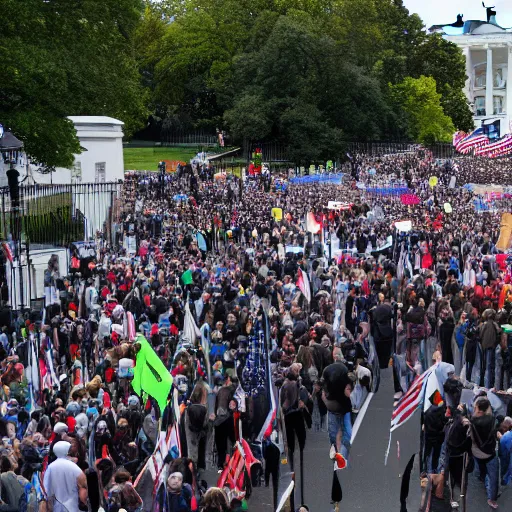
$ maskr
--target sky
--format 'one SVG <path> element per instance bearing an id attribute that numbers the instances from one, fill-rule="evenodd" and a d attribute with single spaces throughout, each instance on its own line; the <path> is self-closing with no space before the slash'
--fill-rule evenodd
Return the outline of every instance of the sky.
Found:
<path id="1" fill-rule="evenodd" d="M 411 13 L 417 13 L 422 19 L 427 29 L 434 24 L 447 24 L 455 22 L 457 14 L 463 14 L 464 21 L 471 20 L 486 20 L 486 11 L 482 6 L 481 0 L 404 0 L 404 4 Z M 496 19 L 498 24 L 503 27 L 512 27 L 512 0 L 486 0 L 486 6 L 494 6 L 497 12 Z"/>

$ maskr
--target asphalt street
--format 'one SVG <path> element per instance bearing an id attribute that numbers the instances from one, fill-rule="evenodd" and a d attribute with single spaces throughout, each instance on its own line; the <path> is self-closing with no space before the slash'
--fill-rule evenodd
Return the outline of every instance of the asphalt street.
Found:
<path id="1" fill-rule="evenodd" d="M 343 492 L 343 499 L 340 505 L 340 511 L 381 512 L 400 512 L 400 491 L 403 471 L 413 453 L 418 453 L 420 425 L 419 413 L 401 428 L 394 432 L 387 466 L 383 465 L 389 437 L 389 425 L 393 404 L 393 383 L 391 370 L 385 370 L 382 374 L 381 386 L 378 393 L 373 397 L 352 447 L 349 468 L 338 472 Z M 329 458 L 329 443 L 327 433 L 308 430 L 304 460 L 304 477 L 305 501 L 311 512 L 329 512 L 334 509 L 330 501 L 333 467 L 332 462 Z M 472 475 L 469 483 L 467 512 L 486 512 L 491 509 L 487 506 L 484 485 Z M 256 487 L 249 501 L 249 510 L 256 512 L 269 512 L 273 511 L 271 489 Z M 420 502 L 419 469 L 418 456 L 412 473 L 408 505 L 408 512 L 417 512 Z M 504 489 L 498 501 L 500 510 L 508 512 L 512 511 L 512 488 Z M 295 502 L 297 508 L 300 503 L 300 495 L 299 456 L 297 452 L 295 462 L 297 472 Z M 451 510 L 448 502 L 442 502 L 434 498 L 432 512 L 447 512 Z"/>

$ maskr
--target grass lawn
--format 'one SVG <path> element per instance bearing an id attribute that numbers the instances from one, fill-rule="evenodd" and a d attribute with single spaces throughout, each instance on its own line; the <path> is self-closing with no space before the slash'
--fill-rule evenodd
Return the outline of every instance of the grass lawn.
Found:
<path id="1" fill-rule="evenodd" d="M 140 170 L 157 171 L 159 162 L 163 160 L 178 161 L 183 161 L 188 163 L 192 157 L 193 157 L 200 151 L 200 147 L 143 147 L 141 148 L 124 148 L 124 164 L 125 170 Z"/>

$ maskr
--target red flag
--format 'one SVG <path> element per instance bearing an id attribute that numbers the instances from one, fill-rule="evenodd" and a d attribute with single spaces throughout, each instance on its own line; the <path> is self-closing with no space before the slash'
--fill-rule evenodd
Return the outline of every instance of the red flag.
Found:
<path id="1" fill-rule="evenodd" d="M 11 263 L 12 263 L 14 259 L 12 251 L 10 246 L 6 241 L 2 242 L 2 250 L 6 259 Z"/>

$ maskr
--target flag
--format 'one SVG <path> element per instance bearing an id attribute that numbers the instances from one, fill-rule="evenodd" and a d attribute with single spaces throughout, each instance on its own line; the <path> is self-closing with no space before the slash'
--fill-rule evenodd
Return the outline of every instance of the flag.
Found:
<path id="1" fill-rule="evenodd" d="M 307 274 L 302 271 L 303 270 L 299 268 L 298 270 L 298 274 L 297 285 L 303 294 L 309 304 L 311 301 L 311 291 L 309 281 Z"/>
<path id="2" fill-rule="evenodd" d="M 401 507 L 400 512 L 407 512 L 407 500 L 409 495 L 410 481 L 412 471 L 414 464 L 415 454 L 413 454 L 406 467 L 403 476 L 401 486 L 400 497 L 400 501 Z"/>
<path id="3" fill-rule="evenodd" d="M 465 137 L 457 141 L 455 148 L 458 152 L 465 154 L 469 153 L 473 148 L 477 148 L 481 146 L 488 145 L 489 141 L 488 137 L 484 133 L 483 128 L 478 128 Z"/>
<path id="4" fill-rule="evenodd" d="M 442 401 L 442 397 L 440 393 L 440 388 L 436 373 L 434 370 L 429 376 L 428 376 L 424 394 L 424 407 L 423 409 L 425 413 L 432 405 L 439 405 L 440 401 Z"/>
<path id="5" fill-rule="evenodd" d="M 306 222 L 306 230 L 314 234 L 318 234 L 322 232 L 322 223 L 317 221 L 316 217 L 315 216 L 312 212 L 307 213 Z"/>
<path id="6" fill-rule="evenodd" d="M 185 313 L 184 320 L 183 335 L 182 337 L 183 341 L 187 341 L 195 346 L 197 338 L 201 338 L 201 332 L 198 328 L 196 324 L 191 311 L 190 310 L 190 304 L 187 299 L 185 306 Z"/>
<path id="7" fill-rule="evenodd" d="M 2 248 L 2 252 L 3 252 L 6 259 L 11 263 L 13 263 L 14 258 L 13 255 L 11 248 L 8 242 L 2 242 L 1 246 Z"/>
<path id="8" fill-rule="evenodd" d="M 392 415 L 390 432 L 392 432 L 401 426 L 411 418 L 416 410 L 424 403 L 425 393 L 430 375 L 435 371 L 435 365 L 427 370 L 420 376 L 416 378 L 407 392 L 399 401 Z"/>
<path id="9" fill-rule="evenodd" d="M 386 465 L 390 450 L 391 444 L 392 433 L 398 428 L 408 421 L 414 414 L 414 412 L 424 404 L 427 385 L 432 389 L 433 383 L 437 382 L 437 378 L 429 381 L 431 375 L 435 375 L 436 364 L 415 379 L 406 393 L 401 397 L 396 406 L 392 415 L 391 421 L 389 441 L 385 457 L 385 465 Z"/>
<path id="10" fill-rule="evenodd" d="M 167 404 L 167 398 L 171 389 L 173 380 L 171 375 L 164 364 L 143 335 L 139 334 L 135 343 L 140 344 L 140 349 L 136 356 L 136 363 L 132 385 L 136 394 L 141 395 L 143 391 L 155 399 L 159 406 L 162 414 Z"/>
<path id="11" fill-rule="evenodd" d="M 201 251 L 206 252 L 207 250 L 207 246 L 206 241 L 204 237 L 201 233 L 197 232 L 196 235 L 196 236 L 198 247 Z"/>
<path id="12" fill-rule="evenodd" d="M 185 286 L 193 283 L 193 280 L 192 271 L 189 269 L 182 274 L 181 279 L 184 285 Z"/>

